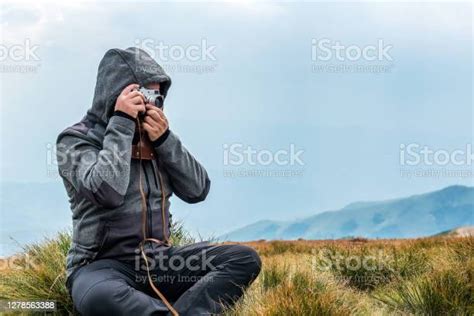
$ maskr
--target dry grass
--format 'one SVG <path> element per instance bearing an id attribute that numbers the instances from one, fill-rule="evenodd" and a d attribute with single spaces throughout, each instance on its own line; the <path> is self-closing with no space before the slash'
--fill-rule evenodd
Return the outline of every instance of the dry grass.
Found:
<path id="1" fill-rule="evenodd" d="M 71 314 L 73 310 L 72 303 L 65 284 L 66 275 L 65 266 L 65 257 L 71 241 L 70 234 L 65 233 L 59 233 L 56 239 L 47 239 L 40 243 L 27 246 L 24 247 L 25 252 L 16 256 L 8 258 L 2 262 L 2 267 L 0 283 L 0 299 L 15 301 L 20 300 L 34 301 L 37 300 L 53 300 L 57 302 L 58 309 L 58 313 L 63 314 Z"/>
<path id="2" fill-rule="evenodd" d="M 260 253 L 263 263 L 262 273 L 235 307 L 227 311 L 227 315 L 384 315 L 474 315 L 473 285 L 474 281 L 474 237 L 454 238 L 437 237 L 413 240 L 367 240 L 363 239 L 327 241 L 261 241 L 246 243 Z M 72 314 L 72 306 L 64 284 L 64 260 L 70 241 L 69 234 L 63 233 L 54 239 L 24 248 L 28 259 L 23 256 L 16 260 L 14 270 L 4 262 L 0 284 L 0 299 L 20 300 L 52 299 L 57 301 L 60 314 Z M 186 242 L 193 242 L 180 227 L 176 233 Z"/>
<path id="3" fill-rule="evenodd" d="M 255 248 L 261 254 L 263 261 L 263 272 L 242 299 L 228 314 L 233 315 L 435 315 L 474 315 L 474 236 L 464 238 L 428 238 L 412 240 L 349 240 L 309 241 L 305 240 L 293 241 L 251 242 L 247 244 Z"/>

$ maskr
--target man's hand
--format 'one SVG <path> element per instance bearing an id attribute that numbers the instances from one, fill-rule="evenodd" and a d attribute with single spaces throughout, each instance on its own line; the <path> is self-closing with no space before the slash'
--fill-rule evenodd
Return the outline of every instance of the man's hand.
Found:
<path id="1" fill-rule="evenodd" d="M 145 118 L 143 123 L 143 127 L 146 131 L 151 141 L 155 141 L 166 132 L 169 126 L 168 121 L 166 117 L 161 109 L 155 106 L 146 103 L 146 109 L 147 109 Z"/>
<path id="2" fill-rule="evenodd" d="M 136 90 L 140 86 L 137 84 L 131 84 L 124 89 L 121 93 L 117 99 L 115 106 L 115 111 L 120 111 L 125 113 L 134 118 L 136 118 L 139 113 L 145 112 L 145 105 L 142 94 Z"/>

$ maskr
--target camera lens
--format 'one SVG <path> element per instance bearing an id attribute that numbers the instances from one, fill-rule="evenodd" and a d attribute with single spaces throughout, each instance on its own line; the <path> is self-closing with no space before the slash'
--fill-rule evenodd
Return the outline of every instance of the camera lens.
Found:
<path id="1" fill-rule="evenodd" d="M 157 96 L 159 97 L 156 97 L 155 101 L 155 105 L 160 108 L 163 106 L 163 97 L 161 96 Z"/>

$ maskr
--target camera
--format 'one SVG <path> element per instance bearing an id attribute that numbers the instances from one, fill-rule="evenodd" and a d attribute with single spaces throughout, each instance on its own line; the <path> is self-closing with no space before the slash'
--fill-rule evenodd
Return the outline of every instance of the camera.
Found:
<path id="1" fill-rule="evenodd" d="M 164 97 L 161 95 L 159 90 L 148 89 L 143 87 L 141 87 L 137 90 L 142 93 L 146 102 L 154 105 L 158 107 L 158 108 L 162 108 L 163 106 L 164 101 Z"/>

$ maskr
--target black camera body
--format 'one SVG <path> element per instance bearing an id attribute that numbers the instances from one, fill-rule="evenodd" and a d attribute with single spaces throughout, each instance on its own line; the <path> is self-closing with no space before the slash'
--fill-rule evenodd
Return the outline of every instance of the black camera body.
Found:
<path id="1" fill-rule="evenodd" d="M 146 102 L 154 105 L 158 107 L 158 108 L 162 108 L 164 103 L 164 98 L 161 94 L 159 90 L 148 89 L 144 87 L 141 87 L 137 90 L 142 93 Z"/>

